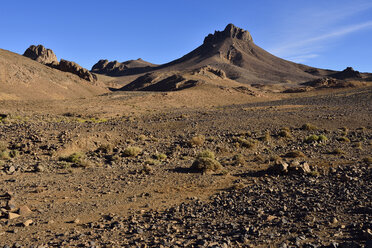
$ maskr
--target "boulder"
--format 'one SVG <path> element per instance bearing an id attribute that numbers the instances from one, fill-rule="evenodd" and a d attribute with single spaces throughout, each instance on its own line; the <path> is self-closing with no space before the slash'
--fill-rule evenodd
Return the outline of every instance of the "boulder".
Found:
<path id="1" fill-rule="evenodd" d="M 40 45 L 34 46 L 36 45 L 32 45 L 24 52 L 23 56 L 30 58 L 40 63 L 48 65 L 51 64 L 58 64 L 58 60 L 56 56 L 52 50 L 50 49 L 45 48 L 44 46 Z"/>

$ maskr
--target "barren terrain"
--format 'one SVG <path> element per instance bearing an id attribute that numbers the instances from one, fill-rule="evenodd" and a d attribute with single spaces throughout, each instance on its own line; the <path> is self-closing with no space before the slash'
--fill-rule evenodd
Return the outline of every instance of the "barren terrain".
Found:
<path id="1" fill-rule="evenodd" d="M 4 114 L 0 122 L 1 158 L 0 202 L 1 208 L 0 231 L 0 244 L 6 247 L 72 247 L 296 247 L 364 247 L 371 239 L 371 153 L 372 147 L 371 86 L 291 94 L 275 93 L 264 93 L 254 96 L 244 92 L 202 86 L 175 92 L 116 92 L 86 99 L 17 101 L 1 101 L 0 112 Z M 214 153 L 215 159 L 223 167 L 216 171 L 190 168 L 203 150 L 206 154 Z"/>

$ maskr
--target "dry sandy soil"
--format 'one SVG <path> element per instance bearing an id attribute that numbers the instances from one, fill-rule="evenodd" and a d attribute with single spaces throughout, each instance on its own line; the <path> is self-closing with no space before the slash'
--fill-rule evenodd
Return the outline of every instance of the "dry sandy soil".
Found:
<path id="1" fill-rule="evenodd" d="M 371 244 L 371 212 L 372 90 L 371 86 L 290 94 L 251 91 L 207 85 L 174 92 L 116 92 L 94 97 L 65 100 L 1 101 L 0 145 L 0 245 L 7 247 L 252 247 L 367 247 Z M 205 149 L 211 164 L 220 164 L 216 171 L 189 169 Z"/>

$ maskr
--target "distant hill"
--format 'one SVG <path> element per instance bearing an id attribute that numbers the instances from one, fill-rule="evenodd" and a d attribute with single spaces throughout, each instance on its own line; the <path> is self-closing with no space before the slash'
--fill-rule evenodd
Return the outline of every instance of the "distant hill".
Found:
<path id="1" fill-rule="evenodd" d="M 94 83 L 84 80 L 73 74 L 57 70 L 21 55 L 0 49 L 0 100 L 5 100 L 9 99 L 20 100 L 51 99 L 65 99 L 72 98 L 89 97 L 107 92 L 107 91 L 99 81 Z"/>
<path id="2" fill-rule="evenodd" d="M 203 44 L 194 50 L 180 58 L 171 62 L 155 67 L 148 67 L 146 71 L 141 71 L 139 77 L 133 80 L 133 75 L 130 78 L 122 77 L 123 82 L 130 80 L 129 84 L 123 86 L 121 90 L 148 90 L 155 91 L 159 90 L 164 91 L 178 90 L 199 85 L 201 83 L 213 83 L 207 73 L 204 77 L 195 78 L 195 72 L 208 67 L 210 72 L 217 71 L 228 79 L 244 85 L 256 86 L 263 85 L 277 85 L 285 87 L 295 87 L 307 82 L 319 79 L 330 77 L 343 80 L 345 77 L 349 79 L 354 76 L 358 79 L 363 77 L 349 68 L 342 72 L 316 68 L 296 63 L 279 58 L 266 51 L 255 44 L 251 35 L 248 31 L 241 29 L 229 23 L 223 31 L 217 31 L 205 37 Z M 146 75 L 142 74 L 147 71 Z"/>
<path id="3" fill-rule="evenodd" d="M 98 61 L 95 65 L 94 64 L 91 71 L 95 73 L 102 74 L 110 76 L 116 76 L 131 75 L 135 74 L 142 73 L 149 71 L 158 66 L 156 65 L 151 63 L 143 60 L 142 59 L 139 59 L 135 60 L 131 60 L 120 63 L 121 62 L 115 61 L 102 60 Z"/>

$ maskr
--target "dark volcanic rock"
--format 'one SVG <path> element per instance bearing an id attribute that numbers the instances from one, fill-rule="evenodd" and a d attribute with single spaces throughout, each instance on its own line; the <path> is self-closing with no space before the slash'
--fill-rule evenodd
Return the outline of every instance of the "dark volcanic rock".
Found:
<path id="1" fill-rule="evenodd" d="M 69 72 L 77 75 L 81 78 L 91 82 L 93 82 L 97 80 L 97 76 L 91 73 L 86 69 L 74 62 L 61 59 L 60 63 L 54 68 L 56 68 L 60 70 L 65 72 Z"/>
<path id="2" fill-rule="evenodd" d="M 338 79 L 347 79 L 358 78 L 356 79 L 362 78 L 362 77 L 359 71 L 355 71 L 352 67 L 347 67 L 346 69 L 340 72 L 330 75 L 332 77 Z"/>
<path id="3" fill-rule="evenodd" d="M 138 91 L 175 91 L 184 89 L 192 87 L 197 85 L 199 81 L 193 80 L 189 80 L 185 78 L 181 75 L 175 74 L 168 76 L 163 77 L 158 75 L 154 73 L 148 73 L 139 77 L 135 80 L 127 85 L 118 90 L 129 91 L 135 90 Z"/>
<path id="4" fill-rule="evenodd" d="M 32 45 L 24 52 L 23 56 L 30 58 L 40 63 L 48 65 L 49 64 L 58 64 L 58 60 L 56 56 L 52 50 L 50 49 L 48 49 L 41 45 L 35 46 L 36 45 Z"/>
<path id="5" fill-rule="evenodd" d="M 204 43 L 216 43 L 221 41 L 227 38 L 234 38 L 245 41 L 253 41 L 252 37 L 248 31 L 242 29 L 237 27 L 232 24 L 228 24 L 224 30 L 222 31 L 215 31 L 215 33 L 214 34 L 210 34 L 205 38 Z"/>

